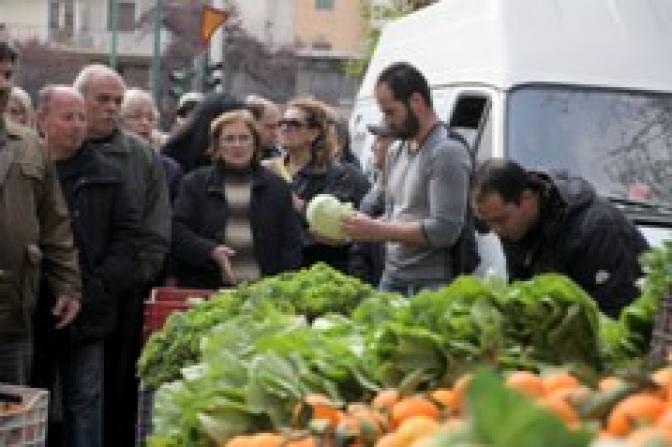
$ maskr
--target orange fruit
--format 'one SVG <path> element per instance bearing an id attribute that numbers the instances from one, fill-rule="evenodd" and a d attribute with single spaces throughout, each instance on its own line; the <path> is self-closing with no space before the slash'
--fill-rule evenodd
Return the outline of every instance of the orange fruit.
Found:
<path id="1" fill-rule="evenodd" d="M 305 396 L 303 401 L 296 406 L 294 410 L 294 416 L 296 421 L 304 407 L 309 407 L 311 410 L 311 419 L 316 419 L 327 420 L 331 426 L 335 426 L 340 420 L 343 415 L 341 411 L 331 402 L 327 396 L 316 393 L 312 393 Z"/>
<path id="2" fill-rule="evenodd" d="M 394 433 L 389 433 L 383 436 L 376 442 L 375 447 L 400 447 L 401 445 L 398 439 L 396 433 L 392 432 Z"/>
<path id="3" fill-rule="evenodd" d="M 563 389 L 571 389 L 579 387 L 580 383 L 571 373 L 563 371 L 554 372 L 543 377 L 542 379 L 545 391 L 548 393 Z"/>
<path id="4" fill-rule="evenodd" d="M 566 426 L 573 429 L 579 426 L 579 418 L 577 413 L 573 407 L 565 400 L 559 397 L 546 396 L 548 397 L 541 398 L 538 402 L 540 406 L 548 410 L 564 422 Z"/>
<path id="5" fill-rule="evenodd" d="M 317 447 L 318 445 L 317 441 L 313 437 L 309 436 L 304 437 L 299 439 L 287 441 L 281 446 L 283 447 Z"/>
<path id="6" fill-rule="evenodd" d="M 461 376 L 453 385 L 452 391 L 453 391 L 455 405 L 458 414 L 461 413 L 462 409 L 464 405 L 465 397 L 466 390 L 472 378 L 472 374 L 468 373 Z"/>
<path id="7" fill-rule="evenodd" d="M 672 399 L 672 367 L 667 367 L 656 371 L 651 375 L 651 379 L 660 386 L 663 392 L 665 398 L 668 400 Z"/>
<path id="8" fill-rule="evenodd" d="M 527 371 L 516 371 L 509 374 L 506 379 L 506 385 L 510 388 L 514 389 L 529 397 L 534 399 L 543 397 L 546 393 L 543 380 L 537 375 Z"/>
<path id="9" fill-rule="evenodd" d="M 281 435 L 273 433 L 260 433 L 248 437 L 248 443 L 244 445 L 248 447 L 279 447 L 283 442 L 283 438 Z"/>
<path id="10" fill-rule="evenodd" d="M 613 408 L 608 418 L 607 425 L 607 429 L 613 436 L 624 436 L 631 432 L 635 427 L 639 427 L 642 424 L 654 424 L 661 416 L 665 411 L 667 407 L 665 401 L 655 396 L 648 394 L 640 393 L 631 395 L 622 400 Z"/>
<path id="11" fill-rule="evenodd" d="M 385 409 L 390 411 L 395 404 L 399 401 L 400 397 L 398 390 L 394 389 L 386 389 L 379 392 L 375 397 L 372 402 L 372 407 L 375 409 Z"/>
<path id="12" fill-rule="evenodd" d="M 657 422 L 657 426 L 671 434 L 672 434 L 672 407 L 668 407 L 665 411 L 660 417 Z"/>
<path id="13" fill-rule="evenodd" d="M 382 433 L 382 425 L 374 418 L 372 410 L 363 410 L 355 415 L 347 415 L 343 417 L 336 427 L 335 432 L 337 439 L 347 442 L 341 442 L 340 445 L 346 445 L 350 446 L 357 445 L 370 445 L 378 439 Z M 366 411 L 372 412 L 370 415 L 364 412 Z"/>
<path id="14" fill-rule="evenodd" d="M 547 393 L 547 397 L 559 398 L 565 401 L 574 407 L 577 407 L 583 403 L 590 395 L 592 391 L 588 388 L 583 386 L 579 386 L 575 388 L 562 388 L 551 391 Z"/>
<path id="15" fill-rule="evenodd" d="M 397 427 L 407 419 L 418 416 L 423 416 L 433 420 L 439 419 L 439 409 L 430 401 L 422 397 L 417 396 L 413 396 L 402 399 L 392 407 L 391 417 L 393 427 Z"/>
<path id="16" fill-rule="evenodd" d="M 628 438 L 625 447 L 639 447 L 662 446 L 672 446 L 672 435 L 664 430 L 656 427 L 643 427 L 632 432 Z"/>
<path id="17" fill-rule="evenodd" d="M 449 389 L 445 389 L 437 389 L 429 393 L 430 398 L 441 406 L 446 408 L 452 411 L 457 409 L 457 399 L 454 391 Z"/>
<path id="18" fill-rule="evenodd" d="M 366 405 L 360 402 L 355 402 L 353 403 L 349 403 L 347 404 L 345 413 L 349 415 L 355 414 L 368 408 Z"/>
<path id="19" fill-rule="evenodd" d="M 434 433 L 439 429 L 439 424 L 435 419 L 425 416 L 413 416 L 403 421 L 396 431 L 396 437 L 398 445 L 405 446 L 409 445 L 416 440 Z"/>
<path id="20" fill-rule="evenodd" d="M 434 441 L 435 437 L 432 433 L 431 435 L 426 435 L 418 438 L 414 440 L 412 444 L 410 444 L 410 447 L 429 447 L 433 445 L 434 445 Z"/>
<path id="21" fill-rule="evenodd" d="M 235 436 L 231 438 L 225 442 L 220 444 L 221 446 L 228 447 L 249 447 L 251 440 L 252 436 L 238 435 L 240 436 Z"/>

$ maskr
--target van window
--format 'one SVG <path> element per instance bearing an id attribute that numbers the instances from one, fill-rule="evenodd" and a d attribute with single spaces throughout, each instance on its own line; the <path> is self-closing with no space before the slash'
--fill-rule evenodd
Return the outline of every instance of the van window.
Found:
<path id="1" fill-rule="evenodd" d="M 507 140 L 506 152 L 508 156 L 530 168 L 565 170 L 583 177 L 593 184 L 600 195 L 654 202 L 672 205 L 672 190 L 669 180 L 672 176 L 672 95 L 596 88 L 581 88 L 570 86 L 529 86 L 513 90 L 508 101 Z"/>
<path id="2" fill-rule="evenodd" d="M 466 94 L 459 97 L 456 102 L 449 123 L 452 129 L 463 136 L 469 144 L 470 149 L 475 150 L 479 149 L 481 137 L 480 131 L 488 120 L 489 112 L 489 98 L 484 95 Z M 486 139 L 491 141 L 491 137 Z M 493 151 L 489 149 L 490 154 Z"/>

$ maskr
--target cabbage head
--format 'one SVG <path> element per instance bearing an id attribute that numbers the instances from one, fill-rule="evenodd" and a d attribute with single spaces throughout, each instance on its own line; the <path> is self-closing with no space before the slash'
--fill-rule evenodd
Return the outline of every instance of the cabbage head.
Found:
<path id="1" fill-rule="evenodd" d="M 309 203 L 306 209 L 306 216 L 311 230 L 318 235 L 330 239 L 338 241 L 343 241 L 347 240 L 347 236 L 341 230 L 341 220 L 353 213 L 353 207 L 351 203 L 341 203 L 337 198 L 330 194 L 317 194 Z"/>

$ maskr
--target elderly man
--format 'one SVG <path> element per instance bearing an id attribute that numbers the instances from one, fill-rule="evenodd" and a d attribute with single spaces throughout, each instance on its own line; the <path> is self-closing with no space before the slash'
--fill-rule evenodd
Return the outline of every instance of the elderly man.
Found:
<path id="1" fill-rule="evenodd" d="M 116 330 L 106 347 L 106 367 L 105 376 L 112 380 L 105 380 L 106 430 L 106 445 L 133 445 L 137 395 L 137 380 L 135 376 L 135 363 L 139 355 L 141 346 L 142 302 L 147 289 L 163 266 L 164 258 L 170 247 L 170 225 L 171 219 L 167 185 L 158 155 L 150 146 L 138 138 L 119 129 L 120 111 L 126 86 L 120 75 L 108 67 L 100 65 L 91 65 L 82 69 L 72 85 L 84 96 L 88 120 L 87 131 L 89 145 L 102 154 L 122 171 L 134 205 L 139 211 L 142 236 L 137 244 L 140 261 L 137 278 L 139 285 L 136 293 L 128 293 L 119 304 L 119 316 Z"/>
<path id="2" fill-rule="evenodd" d="M 75 241 L 79 249 L 83 288 L 81 313 L 68 337 L 63 342 L 63 350 L 58 359 L 62 389 L 63 412 L 64 426 L 64 446 L 96 447 L 102 445 L 103 339 L 111 334 L 116 325 L 117 303 L 122 295 L 135 285 L 131 278 L 137 267 L 135 244 L 139 227 L 139 215 L 131 205 L 121 171 L 85 141 L 87 130 L 86 111 L 83 96 L 71 86 L 47 86 L 39 92 L 38 124 L 44 135 L 50 157 L 55 161 L 64 194 L 71 214 Z"/>
<path id="3" fill-rule="evenodd" d="M 0 113 L 0 211 L 0 310 L 0 382 L 26 384 L 29 379 L 32 356 L 31 321 L 38 297 L 38 289 L 41 275 L 57 300 L 52 312 L 57 318 L 56 327 L 63 328 L 73 321 L 79 310 L 80 283 L 76 253 L 67 210 L 53 165 L 48 162 L 45 151 L 37 136 L 26 128 L 6 122 Z M 0 39 L 0 110 L 4 110 L 11 90 L 18 53 L 7 41 Z"/>
<path id="4" fill-rule="evenodd" d="M 273 102 L 263 97 L 254 95 L 250 95 L 245 99 L 246 104 L 252 113 L 258 125 L 262 150 L 260 155 L 261 159 L 267 159 L 276 157 L 282 154 L 277 142 L 277 135 L 278 123 L 281 117 L 281 112 L 278 106 Z"/>

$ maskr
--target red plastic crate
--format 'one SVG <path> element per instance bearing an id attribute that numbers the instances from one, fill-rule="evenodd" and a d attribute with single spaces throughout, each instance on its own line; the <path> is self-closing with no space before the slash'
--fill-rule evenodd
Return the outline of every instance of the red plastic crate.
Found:
<path id="1" fill-rule="evenodd" d="M 174 312 L 187 310 L 190 307 L 189 298 L 208 298 L 214 291 L 201 289 L 183 289 L 171 287 L 160 287 L 152 289 L 149 300 L 145 301 L 144 309 L 143 337 L 145 341 L 152 333 L 162 328 L 168 316 Z"/>
<path id="2" fill-rule="evenodd" d="M 201 289 L 189 289 L 174 287 L 156 287 L 151 290 L 151 293 L 148 302 L 165 301 L 185 301 L 189 298 L 207 298 L 215 292 L 213 290 Z"/>

